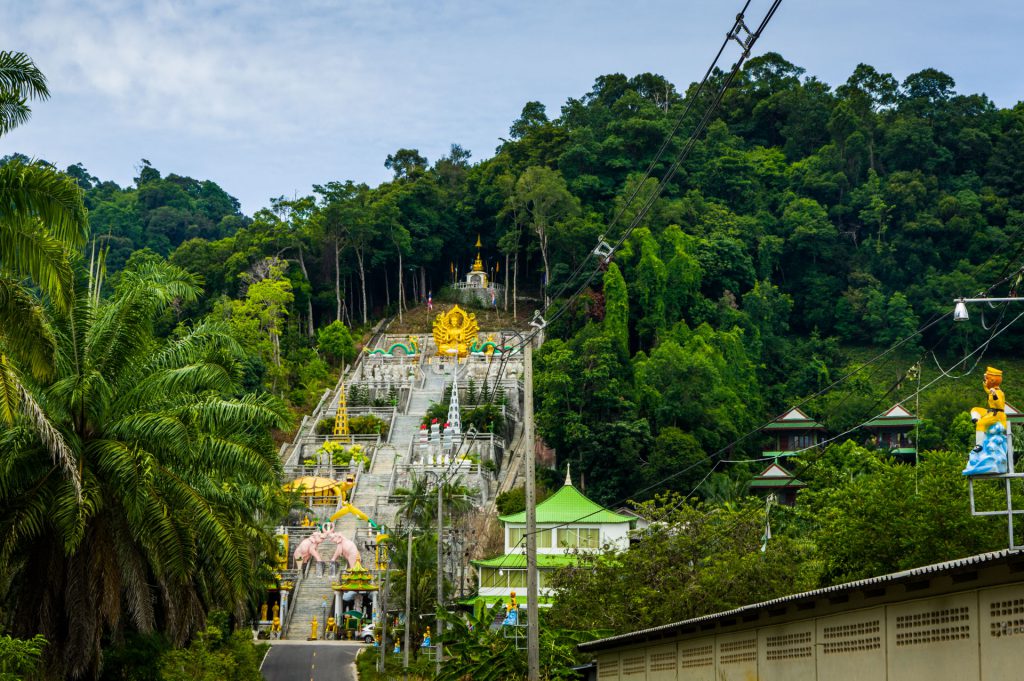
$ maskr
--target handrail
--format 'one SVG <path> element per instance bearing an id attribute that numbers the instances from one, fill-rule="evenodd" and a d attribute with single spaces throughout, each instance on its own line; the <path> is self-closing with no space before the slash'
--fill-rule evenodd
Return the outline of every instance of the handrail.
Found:
<path id="1" fill-rule="evenodd" d="M 302 570 L 297 570 L 288 610 L 286 614 L 285 621 L 282 625 L 282 638 L 289 635 L 295 610 L 297 609 L 298 598 L 299 592 L 303 585 L 305 580 Z"/>

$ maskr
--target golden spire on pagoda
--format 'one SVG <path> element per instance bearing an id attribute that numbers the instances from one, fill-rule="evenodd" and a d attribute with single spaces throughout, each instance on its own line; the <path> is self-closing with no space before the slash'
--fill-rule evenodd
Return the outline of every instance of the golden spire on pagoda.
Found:
<path id="1" fill-rule="evenodd" d="M 475 244 L 478 250 L 476 258 L 473 265 L 472 272 L 484 272 L 484 269 L 480 252 L 480 250 L 482 247 L 481 238 L 478 232 L 478 238 Z"/>

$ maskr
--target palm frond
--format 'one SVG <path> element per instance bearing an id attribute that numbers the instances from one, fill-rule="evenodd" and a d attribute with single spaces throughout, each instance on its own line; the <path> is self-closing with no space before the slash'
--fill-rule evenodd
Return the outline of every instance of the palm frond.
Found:
<path id="1" fill-rule="evenodd" d="M 209 391 L 220 393 L 229 393 L 235 386 L 232 375 L 221 365 L 202 363 L 173 368 L 169 368 L 148 374 L 133 382 L 135 386 L 123 392 L 119 402 L 125 405 L 146 405 L 165 401 L 166 397 L 181 393 L 203 393 Z"/>
<path id="2" fill-rule="evenodd" d="M 38 379 L 42 379 L 52 375 L 57 342 L 38 302 L 26 289 L 10 278 L 0 277 L 0 347 L 22 364 L 29 367 L 32 375 Z"/>
<path id="3" fill-rule="evenodd" d="M 123 272 L 118 287 L 118 292 L 125 292 L 140 288 L 152 296 L 152 300 L 162 306 L 168 305 L 175 301 L 194 302 L 202 292 L 201 278 L 182 268 L 167 262 L 154 261 L 142 263 L 133 269 Z"/>
<path id="4" fill-rule="evenodd" d="M 210 396 L 186 408 L 189 418 L 199 429 L 209 432 L 220 432 L 225 428 L 243 432 L 255 429 L 266 430 L 272 428 L 282 429 L 288 427 L 294 418 L 280 399 L 267 393 L 246 395 L 238 399 L 224 399 L 217 396 Z"/>
<path id="5" fill-rule="evenodd" d="M 31 111 L 27 105 L 26 100 L 12 93 L 0 91 L 0 136 L 4 135 L 25 122 L 29 119 Z"/>
<path id="6" fill-rule="evenodd" d="M 58 305 L 64 308 L 68 302 L 74 282 L 74 276 L 65 244 L 47 232 L 36 217 L 14 214 L 5 222 L 0 222 L 0 267 L 16 279 L 28 278 Z"/>
<path id="7" fill-rule="evenodd" d="M 61 433 L 51 422 L 47 415 L 24 385 L 16 369 L 10 362 L 8 356 L 0 354 L 0 416 L 8 423 L 13 423 L 17 413 L 26 418 L 35 430 L 42 444 L 51 457 L 55 465 L 59 467 L 74 486 L 76 499 L 80 499 L 81 491 L 81 483 L 76 458 Z"/>
<path id="8" fill-rule="evenodd" d="M 89 226 L 81 188 L 72 178 L 41 162 L 25 163 L 18 160 L 12 160 L 0 167 L 0 229 L 16 221 L 23 222 L 34 218 L 40 221 L 50 235 L 74 250 L 84 245 L 88 235 Z"/>
<path id="9" fill-rule="evenodd" d="M 0 91 L 8 92 L 25 99 L 47 99 L 49 95 L 45 77 L 28 55 L 22 52 L 0 51 Z"/>

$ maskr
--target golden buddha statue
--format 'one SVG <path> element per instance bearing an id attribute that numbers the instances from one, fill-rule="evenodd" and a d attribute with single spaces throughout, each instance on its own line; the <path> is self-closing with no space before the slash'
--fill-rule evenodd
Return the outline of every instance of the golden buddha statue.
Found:
<path id="1" fill-rule="evenodd" d="M 468 354 L 470 345 L 476 340 L 479 329 L 475 314 L 466 312 L 456 305 L 446 313 L 438 314 L 433 324 L 433 333 L 438 355 L 443 356 L 450 354 L 448 350 L 455 349 L 459 357 L 464 357 Z"/>

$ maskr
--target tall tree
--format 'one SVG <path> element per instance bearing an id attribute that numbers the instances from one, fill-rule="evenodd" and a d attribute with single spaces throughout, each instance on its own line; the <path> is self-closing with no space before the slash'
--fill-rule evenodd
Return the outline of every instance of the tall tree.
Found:
<path id="1" fill-rule="evenodd" d="M 618 350 L 624 359 L 629 357 L 629 301 L 626 283 L 617 264 L 612 262 L 608 266 L 603 278 L 604 306 L 605 311 L 604 326 L 606 334 L 613 339 Z"/>
<path id="2" fill-rule="evenodd" d="M 544 294 L 545 307 L 550 303 L 548 288 L 551 283 L 551 267 L 548 247 L 552 230 L 557 228 L 559 222 L 578 214 L 580 209 L 579 202 L 569 191 L 564 180 L 559 172 L 545 167 L 535 166 L 529 168 L 521 175 L 516 184 L 515 200 L 519 209 L 529 215 L 531 227 L 537 235 L 544 267 Z"/>

